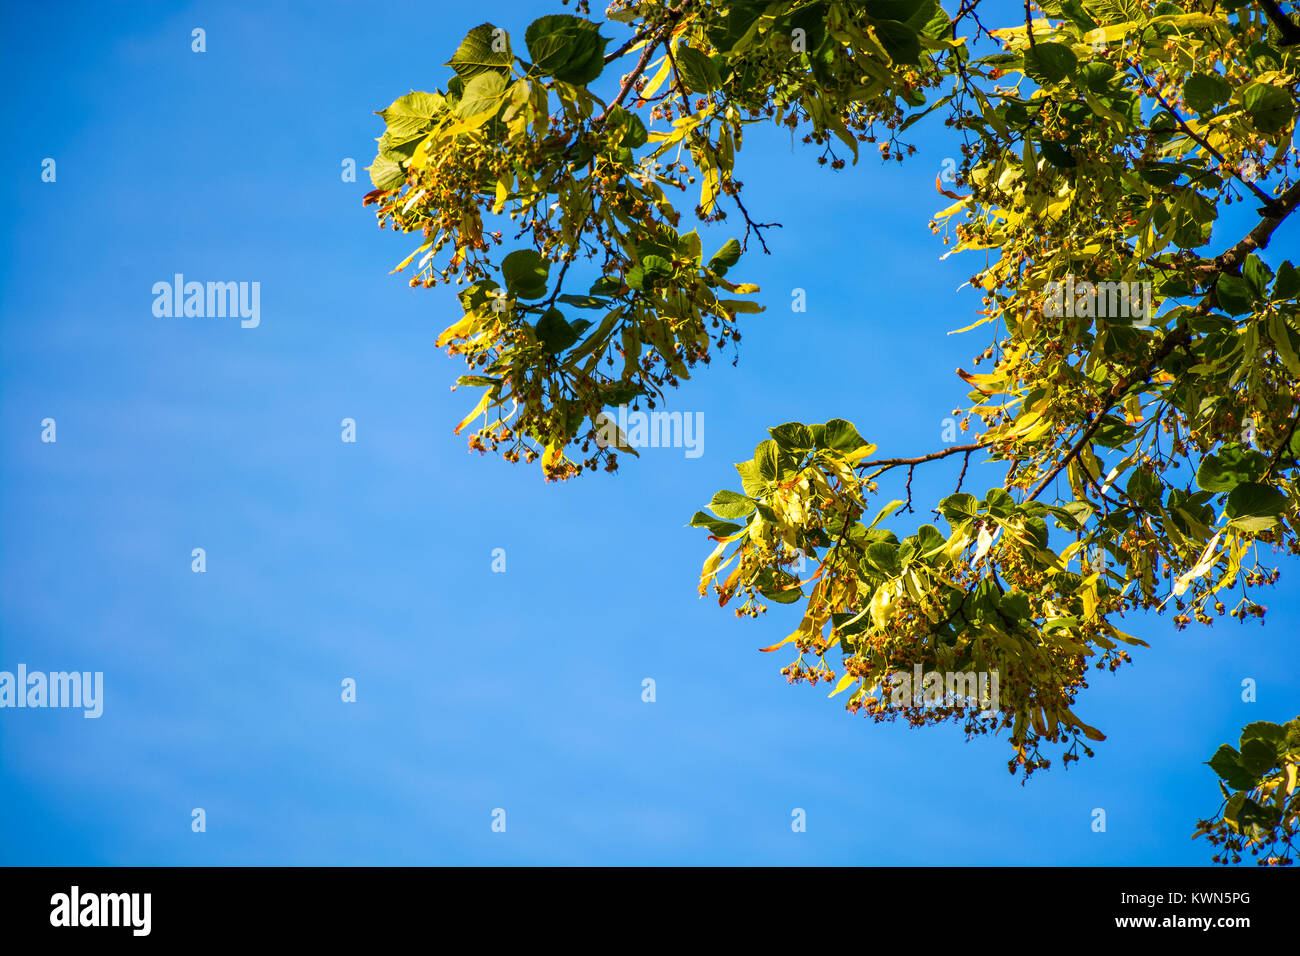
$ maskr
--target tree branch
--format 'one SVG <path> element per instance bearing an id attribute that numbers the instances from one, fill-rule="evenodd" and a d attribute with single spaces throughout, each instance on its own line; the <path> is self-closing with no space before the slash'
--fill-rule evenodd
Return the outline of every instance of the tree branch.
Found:
<path id="1" fill-rule="evenodd" d="M 901 458 L 883 459 L 860 463 L 856 468 L 863 469 L 873 467 L 881 467 L 882 471 L 895 467 L 905 465 L 913 466 L 940 459 L 959 453 L 972 453 L 984 447 L 981 443 L 973 443 L 965 445 L 956 446 L 926 455 L 913 458 Z"/>
<path id="2" fill-rule="evenodd" d="M 1298 26 L 1284 14 L 1273 0 L 1259 0 L 1259 4 L 1272 24 L 1278 29 L 1282 36 L 1281 46 L 1289 46 L 1300 44 L 1300 26 Z"/>
<path id="3" fill-rule="evenodd" d="M 593 125 L 598 125 L 606 119 L 614 107 L 621 104 L 645 69 L 655 49 L 665 39 L 664 33 L 670 30 L 676 20 L 680 17 L 692 0 L 683 0 L 680 4 L 668 11 L 666 18 L 655 30 L 657 34 L 653 40 L 647 39 L 646 45 L 633 69 L 625 78 L 619 92 L 595 121 Z M 619 56 L 633 45 L 638 37 L 634 38 L 614 53 Z M 607 56 L 606 62 L 611 62 Z"/>

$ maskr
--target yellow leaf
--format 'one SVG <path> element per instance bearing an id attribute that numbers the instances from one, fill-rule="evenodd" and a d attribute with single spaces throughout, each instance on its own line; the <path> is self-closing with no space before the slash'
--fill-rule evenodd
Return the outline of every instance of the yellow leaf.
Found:
<path id="1" fill-rule="evenodd" d="M 1188 588 L 1193 580 L 1202 576 L 1210 570 L 1217 561 L 1218 555 L 1215 550 L 1221 537 L 1221 533 L 1217 533 L 1206 546 L 1195 566 L 1179 576 L 1174 585 L 1173 592 L 1176 596 L 1181 596 Z"/>
<path id="2" fill-rule="evenodd" d="M 833 690 L 827 697 L 833 697 L 845 689 L 850 685 L 858 681 L 858 678 L 849 673 L 845 673 L 839 680 Z"/>
<path id="3" fill-rule="evenodd" d="M 760 652 L 771 652 L 776 650 L 787 643 L 796 640 L 802 634 L 802 630 L 796 630 L 781 641 L 768 647 L 760 648 Z"/>
<path id="4" fill-rule="evenodd" d="M 430 248 L 433 244 L 433 238 L 430 238 L 412 253 L 389 273 L 392 274 L 401 271 L 408 265 L 421 253 Z"/>
<path id="5" fill-rule="evenodd" d="M 659 69 L 640 92 L 639 96 L 647 99 L 653 96 L 670 73 L 671 65 L 669 58 L 665 55 L 660 61 L 661 65 Z"/>
<path id="6" fill-rule="evenodd" d="M 894 600 L 895 596 L 892 585 L 882 585 L 876 590 L 871 599 L 869 607 L 873 623 L 882 628 L 889 623 L 894 613 Z"/>
<path id="7" fill-rule="evenodd" d="M 955 530 L 948 540 L 944 553 L 949 562 L 955 562 L 972 540 L 969 534 L 960 530 Z M 958 591 L 964 589 L 950 582 L 945 582 Z"/>
<path id="8" fill-rule="evenodd" d="M 1107 624 L 1107 629 L 1112 635 L 1128 644 L 1145 647 L 1151 646 L 1146 642 L 1122 631 L 1112 625 Z"/>
<path id="9" fill-rule="evenodd" d="M 700 205 L 703 212 L 708 215 L 713 209 L 720 191 L 720 175 L 718 170 L 713 167 L 704 171 L 701 189 L 701 198 Z"/>
<path id="10" fill-rule="evenodd" d="M 946 334 L 958 334 L 966 332 L 978 327 L 995 319 L 994 314 L 989 314 L 973 323 L 960 329 L 950 331 Z"/>
<path id="11" fill-rule="evenodd" d="M 1294 375 L 1300 376 L 1300 360 L 1292 346 L 1286 326 L 1280 315 L 1274 313 L 1269 316 L 1268 323 L 1268 331 L 1277 352 L 1290 372 Z"/>
<path id="12" fill-rule="evenodd" d="M 719 606 L 725 605 L 730 598 L 737 585 L 743 569 L 743 563 L 738 563 L 722 584 L 722 593 L 719 598 Z"/>
<path id="13" fill-rule="evenodd" d="M 408 212 L 427 192 L 427 188 L 421 189 L 412 195 L 403 206 L 401 211 L 403 215 Z"/>
<path id="14" fill-rule="evenodd" d="M 477 130 L 495 116 L 501 106 L 498 100 L 489 108 L 435 132 L 439 139 L 451 139 L 460 134 Z"/>
<path id="15" fill-rule="evenodd" d="M 1125 421 L 1129 424 L 1136 424 L 1143 420 L 1140 397 L 1137 393 L 1129 395 L 1124 402 Z"/>
<path id="16" fill-rule="evenodd" d="M 458 424 L 454 430 L 454 434 L 458 434 L 475 418 L 484 412 L 488 406 L 492 396 L 492 389 L 487 389 L 474 409 Z"/>
<path id="17" fill-rule="evenodd" d="M 724 539 L 717 546 L 704 563 L 702 570 L 699 589 L 701 595 L 705 594 L 708 579 L 717 571 L 728 542 Z"/>
<path id="18" fill-rule="evenodd" d="M 877 445 L 868 443 L 851 452 L 843 453 L 843 457 L 850 462 L 858 461 L 871 455 L 877 450 Z"/>
<path id="19" fill-rule="evenodd" d="M 954 214 L 965 206 L 969 200 L 964 199 L 934 214 L 933 218 L 936 220 L 943 220 L 949 218 Z"/>
<path id="20" fill-rule="evenodd" d="M 440 348 L 455 338 L 467 338 L 481 320 L 481 316 L 471 313 L 465 315 L 458 321 L 443 331 L 437 339 L 435 345 Z"/>

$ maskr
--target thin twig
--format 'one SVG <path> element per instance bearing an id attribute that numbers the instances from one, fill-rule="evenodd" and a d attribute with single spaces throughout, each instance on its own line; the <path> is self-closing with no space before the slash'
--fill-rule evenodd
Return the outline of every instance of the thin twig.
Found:
<path id="1" fill-rule="evenodd" d="M 856 467 L 862 469 L 876 467 L 881 467 L 883 471 L 895 467 L 905 465 L 916 465 L 943 458 L 960 453 L 971 453 L 985 447 L 979 443 L 972 443 L 966 445 L 956 446 L 926 455 L 910 458 L 896 458 L 862 462 Z"/>
<path id="2" fill-rule="evenodd" d="M 1223 167 L 1231 171 L 1232 175 L 1254 194 L 1264 205 L 1263 213 L 1267 214 L 1275 211 L 1279 200 L 1267 194 L 1253 182 L 1246 179 L 1240 170 L 1228 163 L 1225 157 L 1204 138 L 1193 131 L 1173 107 L 1168 103 L 1155 85 L 1149 80 L 1139 64 L 1135 61 L 1131 61 L 1131 65 L 1135 68 L 1151 96 L 1155 98 L 1173 118 L 1185 134 L 1218 160 Z"/>

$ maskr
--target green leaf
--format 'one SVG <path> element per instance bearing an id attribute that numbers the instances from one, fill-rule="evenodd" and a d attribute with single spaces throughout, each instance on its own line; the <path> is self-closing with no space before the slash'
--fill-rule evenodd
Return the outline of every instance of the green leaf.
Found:
<path id="1" fill-rule="evenodd" d="M 774 480 L 780 477 L 781 471 L 779 448 L 774 440 L 769 439 L 762 442 L 756 447 L 754 460 L 757 466 L 759 476 L 768 481 Z"/>
<path id="2" fill-rule="evenodd" d="M 673 54 L 681 79 L 689 91 L 699 94 L 705 94 L 721 87 L 721 78 L 718 69 L 706 54 L 696 48 L 687 46 L 679 46 Z"/>
<path id="3" fill-rule="evenodd" d="M 1243 104 L 1257 129 L 1264 134 L 1277 133 L 1286 127 L 1291 121 L 1293 114 L 1293 105 L 1290 93 L 1284 88 L 1265 83 L 1256 83 L 1248 88 L 1243 95 Z"/>
<path id="4" fill-rule="evenodd" d="M 387 109 L 377 112 L 385 122 L 390 147 L 410 141 L 431 128 L 433 116 L 444 109 L 445 99 L 439 94 L 414 91 L 397 99 Z"/>
<path id="5" fill-rule="evenodd" d="M 946 538 L 938 528 L 930 524 L 924 524 L 917 529 L 917 550 L 921 557 L 928 557 L 943 550 L 946 546 Z"/>
<path id="6" fill-rule="evenodd" d="M 1239 485 L 1228 495 L 1225 511 L 1233 527 L 1252 532 L 1273 527 L 1288 504 L 1286 496 L 1273 486 L 1254 482 L 1247 482 Z"/>
<path id="7" fill-rule="evenodd" d="M 619 147 L 629 149 L 637 149 L 648 141 L 648 132 L 642 120 L 638 115 L 627 110 L 621 106 L 616 106 L 611 112 L 609 122 L 611 128 L 624 130 L 623 134 L 619 141 Z"/>
<path id="8" fill-rule="evenodd" d="M 812 432 L 804 425 L 796 421 L 769 428 L 769 433 L 772 437 L 783 450 L 799 452 L 805 452 L 814 446 Z"/>
<path id="9" fill-rule="evenodd" d="M 490 110 L 498 109 L 503 105 L 506 86 L 506 79 L 502 74 L 494 72 L 481 72 L 466 82 L 462 97 L 456 108 L 457 115 L 461 117 L 472 117 Z"/>
<path id="10" fill-rule="evenodd" d="M 729 268 L 737 263 L 741 255 L 741 244 L 733 238 L 726 241 L 720 249 L 709 260 L 708 269 L 720 277 L 725 275 Z"/>
<path id="11" fill-rule="evenodd" d="M 929 16 L 929 9 L 933 4 L 933 0 L 866 0 L 864 6 L 868 15 L 874 19 L 906 22 L 911 21 L 923 11 Z"/>
<path id="12" fill-rule="evenodd" d="M 1300 271 L 1296 270 L 1289 261 L 1284 261 L 1278 268 L 1272 292 L 1272 300 L 1283 300 L 1295 297 L 1300 291 Z"/>
<path id="13" fill-rule="evenodd" d="M 697 511 L 687 526 L 692 527 L 701 527 L 706 528 L 714 535 L 721 538 L 730 536 L 740 529 L 741 525 L 716 519 L 702 511 Z"/>
<path id="14" fill-rule="evenodd" d="M 1239 762 L 1247 772 L 1258 778 L 1266 774 L 1278 766 L 1280 756 L 1275 742 L 1256 737 L 1244 741 L 1241 748 Z"/>
<path id="15" fill-rule="evenodd" d="M 1072 21 L 1082 32 L 1086 33 L 1096 29 L 1098 25 L 1086 9 L 1080 0 L 1062 0 L 1059 4 L 1061 13 Z"/>
<path id="16" fill-rule="evenodd" d="M 870 616 L 859 611 L 848 611 L 846 612 L 832 612 L 831 619 L 835 632 L 841 637 L 841 644 L 845 643 L 845 638 L 862 632 L 870 627 L 872 623 Z"/>
<path id="17" fill-rule="evenodd" d="M 954 525 L 975 515 L 978 509 L 978 502 L 974 495 L 962 492 L 949 495 L 939 502 L 939 510 L 948 521 Z"/>
<path id="18" fill-rule="evenodd" d="M 1163 487 L 1159 479 L 1150 468 L 1143 466 L 1133 470 L 1126 487 L 1126 492 L 1130 499 L 1145 507 L 1151 507 L 1160 505 L 1163 492 Z"/>
<path id="19" fill-rule="evenodd" d="M 952 20 L 936 1 L 933 5 L 933 11 L 928 17 L 920 30 L 921 34 L 932 39 L 940 40 L 950 37 L 952 33 Z M 924 5 L 917 16 L 910 18 L 909 22 L 915 25 L 920 16 L 925 16 L 928 11 Z"/>
<path id="20" fill-rule="evenodd" d="M 648 255 L 643 258 L 641 266 L 645 274 L 653 276 L 671 276 L 673 273 L 673 268 L 671 262 L 666 258 L 656 255 Z"/>
<path id="21" fill-rule="evenodd" d="M 571 326 L 559 309 L 552 306 L 539 320 L 536 325 L 536 333 L 546 352 L 553 355 L 559 354 L 577 341 L 580 331 Z"/>
<path id="22" fill-rule="evenodd" d="M 584 309 L 604 309 L 610 304 L 608 300 L 596 298 L 589 295 L 580 295 L 564 294 L 557 297 L 559 301 Z"/>
<path id="23" fill-rule="evenodd" d="M 1262 739 L 1279 746 L 1284 745 L 1287 728 L 1282 725 L 1266 721 L 1257 721 L 1246 725 L 1242 730 L 1240 737 L 1240 744 L 1243 748 L 1248 740 L 1255 739 Z"/>
<path id="24" fill-rule="evenodd" d="M 986 494 L 984 502 L 989 513 L 998 517 L 1008 516 L 1016 507 L 1016 502 L 1012 495 L 1003 488 L 992 488 Z"/>
<path id="25" fill-rule="evenodd" d="M 1074 73 L 1078 65 L 1077 58 L 1069 46 L 1060 43 L 1048 42 L 1039 42 L 1024 52 L 1024 72 L 1032 79 L 1039 83 L 1059 83 Z"/>
<path id="26" fill-rule="evenodd" d="M 895 499 L 886 504 L 880 509 L 867 528 L 868 531 L 876 530 L 876 525 L 907 503 L 903 500 Z M 892 532 L 889 532 L 890 537 L 892 538 Z"/>
<path id="27" fill-rule="evenodd" d="M 886 574 L 896 574 L 900 569 L 898 557 L 899 547 L 886 542 L 878 542 L 869 545 L 866 550 L 866 560 L 875 569 Z"/>
<path id="28" fill-rule="evenodd" d="M 527 28 L 525 39 L 535 70 L 565 82 L 582 85 L 592 83 L 603 70 L 604 49 L 609 40 L 599 35 L 597 24 L 565 13 L 538 18 Z"/>
<path id="29" fill-rule="evenodd" d="M 1202 462 L 1196 474 L 1196 483 L 1199 488 L 1213 492 L 1230 492 L 1243 483 L 1256 481 L 1263 476 L 1268 464 L 1267 458 L 1257 451 L 1240 445 L 1227 445 L 1215 454 L 1207 456 Z"/>
<path id="30" fill-rule="evenodd" d="M 1257 778 L 1248 773 L 1240 764 L 1238 751 L 1229 745 L 1223 744 L 1218 749 L 1208 764 L 1223 781 L 1226 785 L 1235 790 L 1249 790 L 1256 784 Z"/>
<path id="31" fill-rule="evenodd" d="M 1254 68 L 1255 72 L 1261 73 L 1282 68 L 1282 57 L 1278 50 L 1268 42 L 1262 41 L 1252 44 L 1246 51 L 1246 58 Z"/>
<path id="32" fill-rule="evenodd" d="M 1048 141 L 1044 141 L 1039 144 L 1041 152 L 1048 161 L 1054 166 L 1061 169 L 1067 169 L 1074 168 L 1078 165 L 1078 161 L 1068 149 L 1058 143 Z"/>
<path id="33" fill-rule="evenodd" d="M 508 73 L 513 58 L 507 34 L 488 22 L 471 29 L 446 65 L 452 67 L 460 77 L 467 80 L 484 72 Z"/>
<path id="34" fill-rule="evenodd" d="M 1184 95 L 1187 105 L 1193 110 L 1199 113 L 1210 112 L 1229 100 L 1232 92 L 1232 85 L 1219 74 L 1194 73 L 1184 83 Z"/>
<path id="35" fill-rule="evenodd" d="M 1272 283 L 1273 277 L 1272 271 L 1256 254 L 1252 253 L 1247 257 L 1242 269 L 1242 276 L 1249 285 L 1256 300 L 1267 299 L 1269 287 Z"/>
<path id="36" fill-rule="evenodd" d="M 921 46 L 918 32 L 906 24 L 890 20 L 885 20 L 876 24 L 874 28 L 877 39 L 895 64 L 917 64 L 920 59 Z"/>
<path id="37" fill-rule="evenodd" d="M 760 474 L 758 465 L 755 459 L 743 462 L 735 463 L 735 467 L 742 481 L 742 488 L 747 495 L 755 497 L 763 493 L 767 483 Z"/>
<path id="38" fill-rule="evenodd" d="M 755 503 L 749 497 L 730 490 L 721 490 L 714 495 L 707 507 L 721 518 L 730 519 L 742 518 L 754 511 Z"/>
<path id="39" fill-rule="evenodd" d="M 1120 448 L 1132 438 L 1134 430 L 1123 421 L 1114 415 L 1105 415 L 1101 417 L 1101 422 L 1094 434 L 1094 441 L 1098 444 L 1110 448 Z"/>
<path id="40" fill-rule="evenodd" d="M 679 236 L 676 245 L 676 254 L 688 260 L 696 266 L 700 263 L 702 256 L 701 240 L 696 229 Z"/>
<path id="41" fill-rule="evenodd" d="M 1063 508 L 1053 509 L 1053 513 L 1058 519 L 1058 526 L 1065 530 L 1081 531 L 1095 512 L 1095 508 L 1087 502 L 1073 501 L 1066 504 Z"/>
<path id="42" fill-rule="evenodd" d="M 1144 163 L 1138 171 L 1138 175 L 1145 181 L 1157 186 L 1164 187 L 1171 185 L 1188 172 L 1188 168 L 1183 164 L 1171 162 L 1150 161 Z M 1166 285 L 1173 285 L 1179 283 L 1186 285 L 1180 278 L 1164 279 L 1161 289 Z"/>
<path id="43" fill-rule="evenodd" d="M 506 286 L 507 293 L 522 299 L 537 299 L 546 294 L 550 262 L 533 249 L 522 249 L 509 253 L 502 262 L 501 270 Z"/>
<path id="44" fill-rule="evenodd" d="M 378 189 L 387 190 L 395 189 L 403 184 L 406 178 L 404 170 L 400 164 L 387 156 L 379 155 L 368 168 L 373 185 Z"/>
<path id="45" fill-rule="evenodd" d="M 1241 315 L 1252 311 L 1254 299 L 1252 291 L 1248 283 L 1241 277 L 1225 274 L 1219 277 L 1215 287 L 1216 296 L 1219 306 L 1230 315 Z"/>
<path id="46" fill-rule="evenodd" d="M 617 407 L 627 404 L 639 395 L 643 394 L 644 390 L 639 386 L 627 383 L 620 383 L 604 387 L 601 393 L 602 400 L 605 405 Z"/>
<path id="47" fill-rule="evenodd" d="M 463 310 L 467 313 L 488 305 L 493 301 L 498 293 L 499 285 L 494 280 L 485 279 L 474 283 L 456 294 Z"/>
<path id="48" fill-rule="evenodd" d="M 833 419 L 825 423 L 820 443 L 824 447 L 844 452 L 851 453 L 868 444 L 859 434 L 853 424 L 843 419 Z"/>
<path id="49" fill-rule="evenodd" d="M 1216 207 L 1197 192 L 1182 192 L 1177 199 L 1172 197 L 1167 199 L 1163 207 L 1157 207 L 1157 224 L 1163 231 L 1165 227 L 1159 223 L 1160 213 L 1167 211 L 1173 217 L 1174 223 L 1172 234 L 1175 243 L 1182 248 L 1196 248 L 1208 242 L 1211 236 L 1213 222 L 1216 216 Z"/>
<path id="50" fill-rule="evenodd" d="M 797 579 L 788 573 L 775 570 L 769 567 L 762 570 L 756 578 L 755 585 L 760 594 L 770 600 L 780 604 L 789 604 L 797 601 L 804 597 L 801 588 L 793 587 Z"/>
<path id="51" fill-rule="evenodd" d="M 1267 829 L 1275 827 L 1281 813 L 1276 806 L 1262 805 L 1249 797 L 1245 797 L 1237 811 L 1237 825 L 1245 831 L 1256 827 Z"/>
<path id="52" fill-rule="evenodd" d="M 1001 595 L 997 605 L 1001 615 L 1012 621 L 1019 623 L 1029 620 L 1032 616 L 1029 596 L 1023 592 L 1012 592 Z"/>

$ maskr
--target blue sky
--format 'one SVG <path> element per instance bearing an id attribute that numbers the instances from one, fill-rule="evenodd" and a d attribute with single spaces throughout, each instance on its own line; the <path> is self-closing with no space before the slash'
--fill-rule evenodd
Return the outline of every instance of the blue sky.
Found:
<path id="1" fill-rule="evenodd" d="M 1110 734 L 1096 758 L 1021 785 L 1007 773 L 1005 741 L 963 742 L 951 727 L 914 731 L 850 717 L 820 689 L 786 687 L 777 656 L 756 651 L 787 633 L 789 609 L 774 608 L 763 622 L 739 621 L 694 593 L 705 537 L 683 526 L 776 423 L 847 417 L 886 454 L 919 454 L 937 447 L 941 422 L 967 391 L 955 375 L 984 340 L 944 333 L 970 323 L 974 297 L 954 292 L 979 263 L 947 259 L 925 223 L 944 201 L 933 178 L 954 148 L 937 123 L 919 130 L 912 162 L 884 167 L 873 158 L 835 174 L 771 129 L 748 137 L 740 159 L 751 212 L 785 226 L 768 234 L 773 256 L 746 255 L 733 276 L 759 282 L 767 312 L 747 318 L 739 366 L 716 361 L 674 395 L 672 408 L 704 413 L 704 455 L 650 448 L 620 471 L 547 486 L 537 468 L 471 455 L 451 430 L 473 400 L 448 389 L 461 367 L 432 344 L 459 312 L 449 291 L 414 291 L 388 272 L 414 243 L 379 231 L 361 202 L 382 108 L 405 91 L 443 85 L 446 60 L 468 28 L 487 18 L 515 33 L 561 5 L 492 1 L 402 13 L 360 3 L 8 4 L 0 15 L 0 66 L 8 147 L 0 156 L 0 195 L 7 215 L 0 256 L 0 669 L 103 671 L 104 717 L 63 710 L 0 710 L 0 862 L 23 864 L 1204 864 L 1210 851 L 1189 832 L 1217 803 L 1214 776 L 1202 762 L 1251 719 L 1285 720 L 1300 710 L 1290 562 L 1265 624 L 1176 631 L 1161 617 L 1132 618 L 1129 629 L 1153 645 L 1117 675 L 1099 674 L 1075 711 Z M 261 324 L 154 317 L 151 287 L 178 272 L 196 280 L 261 282 Z M 955 478 L 939 466 L 915 479 L 918 501 L 936 501 Z M 1289 224 L 1265 258 L 1275 264 L 1298 235 Z M 968 476 L 968 487 L 997 485 L 999 468 Z M 1240 701 L 1242 678 L 1257 679 L 1259 703 Z M 339 700 L 344 677 L 357 680 L 357 703 Z M 190 571 L 194 547 L 206 549 L 207 573 Z M 790 312 L 792 289 L 806 290 L 807 312 Z M 57 420 L 57 443 L 40 441 L 44 418 Z M 491 572 L 493 548 L 506 549 L 507 573 Z M 357 421 L 356 444 L 339 440 L 345 417 Z M 357 160 L 359 183 L 340 181 L 347 157 Z M 206 30 L 207 53 L 191 52 L 193 28 Z M 206 810 L 207 832 L 191 832 L 192 809 Z M 791 832 L 792 809 L 806 810 L 807 832 Z M 491 832 L 493 809 L 506 809 L 506 833 Z M 645 677 L 657 681 L 657 702 L 640 699 Z M 1096 807 L 1107 810 L 1107 832 L 1090 829 Z M 44 158 L 56 159 L 57 181 L 41 181 Z M 733 232 L 710 229 L 709 250 Z"/>

